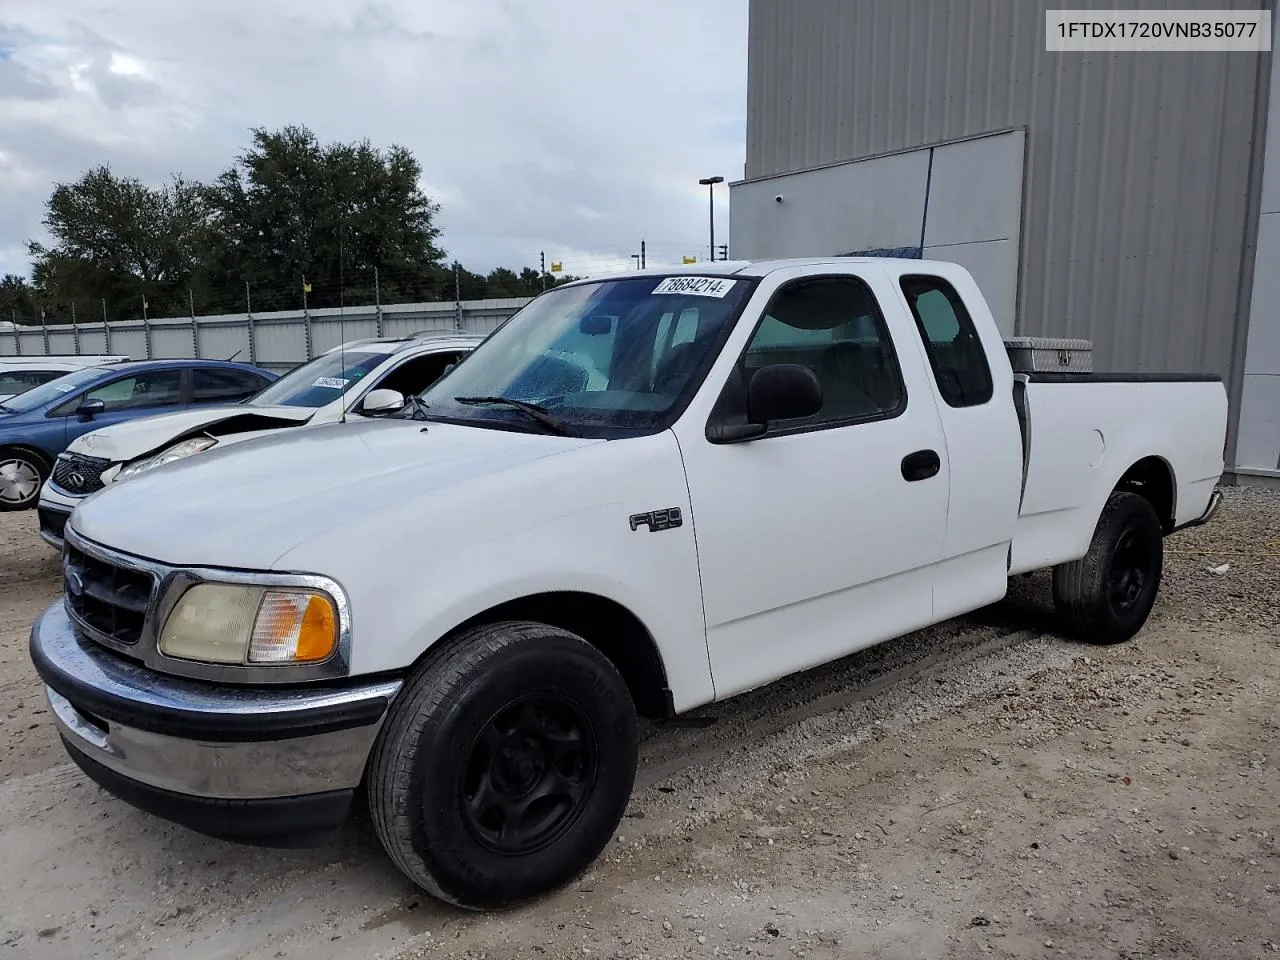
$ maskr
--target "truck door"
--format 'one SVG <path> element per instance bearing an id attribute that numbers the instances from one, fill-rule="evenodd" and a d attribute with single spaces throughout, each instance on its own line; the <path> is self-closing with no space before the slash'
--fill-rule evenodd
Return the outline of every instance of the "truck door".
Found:
<path id="1" fill-rule="evenodd" d="M 1003 356 L 1003 344 L 978 289 L 970 278 L 957 275 L 954 283 L 934 273 L 902 274 L 897 283 L 916 327 L 918 344 L 924 349 L 949 451 L 949 508 L 942 560 L 938 568 L 934 597 L 936 619 L 945 619 L 1001 599 L 1008 589 L 1008 552 L 1018 515 L 1022 472 L 1021 435 L 1012 396 L 1012 375 L 1008 365 L 993 366 L 988 355 Z"/>
<path id="2" fill-rule="evenodd" d="M 814 416 L 771 424 L 765 437 L 739 442 L 715 442 L 707 437 L 707 417 L 695 403 L 675 426 L 687 473 L 702 585 L 709 651 L 717 697 L 724 697 L 931 623 L 934 567 L 941 557 L 948 510 L 948 466 L 942 426 L 912 326 L 886 273 L 873 266 L 813 275 L 812 268 L 777 271 L 763 280 L 746 315 L 760 317 L 747 334 L 735 330 L 698 399 L 709 393 L 722 410 L 728 391 L 744 391 L 754 371 L 773 362 L 803 364 L 815 373 L 823 390 L 823 407 Z M 752 308 L 765 301 L 762 317 Z M 887 295 L 892 310 L 880 309 Z"/>

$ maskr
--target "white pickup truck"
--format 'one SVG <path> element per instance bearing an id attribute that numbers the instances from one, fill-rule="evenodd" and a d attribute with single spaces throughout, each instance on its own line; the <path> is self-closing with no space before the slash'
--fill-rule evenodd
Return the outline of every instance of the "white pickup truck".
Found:
<path id="1" fill-rule="evenodd" d="M 64 596 L 34 623 L 29 647 L 67 751 L 94 780 L 131 803 L 213 836 L 276 845 L 328 842 L 340 829 L 361 787 L 383 846 L 405 875 L 437 897 L 473 909 L 516 904 L 567 882 L 593 862 L 620 822 L 636 773 L 638 716 L 662 720 L 1001 599 L 1011 575 L 1049 567 L 1065 633 L 1090 644 L 1120 643 L 1143 627 L 1160 586 L 1164 535 L 1208 519 L 1219 506 L 1228 399 L 1218 377 L 1018 372 L 971 274 L 951 262 L 832 258 L 719 264 L 574 282 L 539 295 L 422 395 L 413 418 L 297 428 L 178 461 L 114 484 L 80 502 L 66 526 Z"/>

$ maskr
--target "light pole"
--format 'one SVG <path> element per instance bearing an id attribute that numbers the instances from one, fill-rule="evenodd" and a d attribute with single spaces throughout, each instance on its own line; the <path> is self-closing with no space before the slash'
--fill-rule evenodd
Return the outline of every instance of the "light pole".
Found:
<path id="1" fill-rule="evenodd" d="M 712 177 L 702 178 L 698 181 L 700 185 L 704 185 L 708 187 L 709 197 L 709 227 L 710 237 L 709 248 L 711 261 L 715 261 L 714 228 L 714 185 L 724 181 L 723 176 L 714 176 Z"/>

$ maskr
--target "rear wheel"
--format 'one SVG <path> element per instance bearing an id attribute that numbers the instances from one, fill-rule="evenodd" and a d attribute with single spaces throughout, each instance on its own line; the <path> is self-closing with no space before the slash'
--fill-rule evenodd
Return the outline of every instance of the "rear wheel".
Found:
<path id="1" fill-rule="evenodd" d="M 1133 637 L 1144 625 L 1154 604 L 1162 576 L 1163 554 L 1163 532 L 1156 510 L 1145 497 L 1127 492 L 1114 492 L 1109 498 L 1102 512 L 1088 551 L 1082 559 L 1053 568 L 1053 588 L 1055 605 L 1067 633 L 1079 640 L 1102 645 L 1123 642 Z"/>
<path id="2" fill-rule="evenodd" d="M 409 878 L 435 896 L 459 906 L 480 909 L 510 906 L 554 889 L 581 873 L 599 855 L 620 822 L 634 781 L 638 753 L 637 716 L 624 680 L 606 657 L 577 635 L 541 624 L 508 622 L 477 627 L 418 670 L 395 700 L 372 756 L 367 782 L 373 825 L 387 853 Z"/>
<path id="3" fill-rule="evenodd" d="M 7 449 L 0 451 L 0 511 L 12 511 L 28 509 L 35 506 L 38 501 L 40 490 L 48 475 L 48 470 L 42 458 L 26 450 Z"/>

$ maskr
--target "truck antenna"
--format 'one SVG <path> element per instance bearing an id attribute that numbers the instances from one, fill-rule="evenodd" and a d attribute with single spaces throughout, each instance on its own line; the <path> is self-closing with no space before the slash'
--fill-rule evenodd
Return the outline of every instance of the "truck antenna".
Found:
<path id="1" fill-rule="evenodd" d="M 339 226 L 339 287 L 340 309 L 339 319 L 340 335 L 340 379 L 346 381 L 345 358 L 345 296 L 344 273 L 344 237 L 346 221 L 346 206 L 344 201 Z M 341 405 L 340 422 L 345 424 L 347 420 L 346 382 L 340 389 Z"/>

